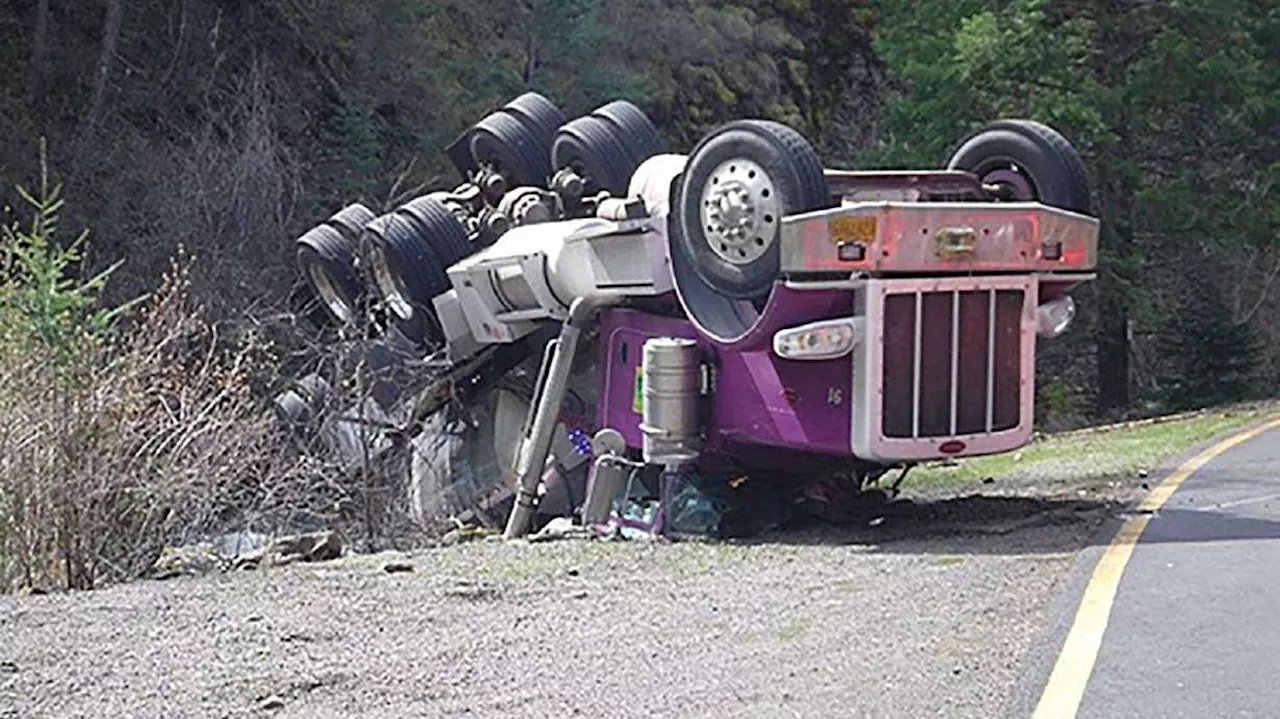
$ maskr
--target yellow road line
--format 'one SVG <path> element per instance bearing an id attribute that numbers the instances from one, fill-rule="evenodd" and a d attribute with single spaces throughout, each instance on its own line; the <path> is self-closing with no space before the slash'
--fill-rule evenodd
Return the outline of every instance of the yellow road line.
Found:
<path id="1" fill-rule="evenodd" d="M 1158 511 L 1185 481 L 1208 462 L 1230 449 L 1271 429 L 1280 428 L 1280 418 L 1266 423 L 1223 440 L 1192 458 L 1167 477 L 1145 499 L 1139 507 L 1140 514 L 1126 521 L 1100 559 L 1086 588 L 1072 626 L 1034 713 L 1032 719 L 1074 719 L 1095 664 L 1121 577 L 1137 543 L 1148 524 L 1151 512 Z"/>

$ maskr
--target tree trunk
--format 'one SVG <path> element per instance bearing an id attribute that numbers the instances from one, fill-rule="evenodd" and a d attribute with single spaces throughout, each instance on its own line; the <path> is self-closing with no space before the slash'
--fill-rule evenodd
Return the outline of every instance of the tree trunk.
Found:
<path id="1" fill-rule="evenodd" d="M 83 120 L 81 136 L 84 140 L 95 130 L 101 116 L 111 64 L 115 54 L 122 22 L 123 10 L 123 0 L 107 0 L 107 9 L 103 29 L 101 52 L 96 70 L 92 95 L 88 111 Z"/>
<path id="2" fill-rule="evenodd" d="M 1099 324 L 1097 331 L 1098 413 L 1104 416 L 1118 410 L 1123 411 L 1130 407 L 1129 366 L 1129 310 L 1123 297 L 1124 289 L 1114 271 L 1101 273 L 1099 279 Z"/>
<path id="3" fill-rule="evenodd" d="M 38 0 L 36 11 L 35 23 L 31 46 L 31 54 L 29 68 L 29 99 L 31 107 L 38 111 L 42 111 L 45 98 L 45 90 L 47 83 L 47 43 L 50 0 Z"/>
<path id="4" fill-rule="evenodd" d="M 1130 409 L 1130 301 L 1128 270 L 1133 250 L 1133 219 L 1137 190 L 1132 174 L 1131 109 L 1123 99 L 1128 61 L 1141 39 L 1139 21 L 1122 6 L 1104 0 L 1098 4 L 1095 76 L 1107 95 L 1103 108 L 1105 121 L 1113 133 L 1113 140 L 1102 144 L 1097 164 L 1098 209 L 1104 228 L 1100 242 L 1107 261 L 1101 263 L 1099 275 L 1099 321 L 1097 332 L 1098 411 L 1101 416 Z"/>

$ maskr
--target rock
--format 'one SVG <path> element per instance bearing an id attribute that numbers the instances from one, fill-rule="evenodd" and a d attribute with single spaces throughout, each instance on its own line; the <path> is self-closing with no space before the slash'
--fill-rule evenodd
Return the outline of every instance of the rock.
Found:
<path id="1" fill-rule="evenodd" d="M 336 532 L 326 530 L 307 534 L 293 535 L 278 538 L 266 545 L 242 554 L 235 560 L 233 567 L 237 569 L 254 569 L 264 566 L 285 566 L 296 561 L 311 562 L 330 561 L 341 557 L 344 549 L 343 542 Z"/>
<path id="2" fill-rule="evenodd" d="M 262 700 L 258 703 L 257 708 L 260 711 L 276 711 L 283 708 L 286 705 L 284 699 L 278 696 L 271 696 Z"/>
<path id="3" fill-rule="evenodd" d="M 479 540 L 492 540 L 496 538 L 500 539 L 500 535 L 496 531 L 481 527 L 462 526 L 451 530 L 443 535 L 439 541 L 442 546 L 453 546 L 465 542 Z"/>
<path id="4" fill-rule="evenodd" d="M 0 673 L 13 674 L 19 671 L 18 665 L 14 662 L 9 661 L 0 662 Z"/>
<path id="5" fill-rule="evenodd" d="M 1150 488 L 1148 484 L 1149 483 L 1144 482 L 1140 485 L 1142 490 L 1149 490 Z"/>
<path id="6" fill-rule="evenodd" d="M 383 571 L 390 574 L 395 573 L 409 573 L 415 570 L 414 566 L 409 562 L 392 561 L 387 563 L 383 567 Z"/>
<path id="7" fill-rule="evenodd" d="M 588 597 L 588 592 L 585 590 L 577 590 L 564 595 L 569 599 L 579 600 L 584 599 Z"/>
<path id="8" fill-rule="evenodd" d="M 149 573 L 150 578 L 161 580 L 186 575 L 202 574 L 221 569 L 223 564 L 212 543 L 204 542 L 180 547 L 166 546 L 153 564 Z"/>
<path id="9" fill-rule="evenodd" d="M 343 547 L 342 541 L 335 531 L 322 531 L 313 533 L 284 538 L 276 542 L 278 553 L 283 556 L 294 554 L 304 561 L 313 562 L 333 560 L 342 557 Z M 286 551 L 279 546 L 283 543 L 287 543 L 288 548 L 295 551 Z"/>
<path id="10" fill-rule="evenodd" d="M 573 577 L 577 577 L 581 574 L 579 568 L 575 567 L 571 567 L 566 570 L 567 575 Z"/>
<path id="11" fill-rule="evenodd" d="M 1138 470 L 1137 474 L 1138 478 L 1142 479 L 1146 479 L 1149 475 L 1149 471 L 1144 468 Z"/>
<path id="12" fill-rule="evenodd" d="M 993 477 L 985 477 L 981 480 L 983 484 L 993 484 L 995 481 Z"/>
<path id="13" fill-rule="evenodd" d="M 270 541 L 270 536 L 250 531 L 236 531 L 220 535 L 213 540 L 213 544 L 219 556 L 227 563 L 233 565 L 244 555 L 251 553 L 267 545 Z"/>
<path id="14" fill-rule="evenodd" d="M 537 533 L 529 537 L 530 542 L 550 541 L 575 537 L 585 538 L 590 536 L 589 528 L 574 525 L 572 519 L 565 517 L 556 517 L 551 520 Z"/>

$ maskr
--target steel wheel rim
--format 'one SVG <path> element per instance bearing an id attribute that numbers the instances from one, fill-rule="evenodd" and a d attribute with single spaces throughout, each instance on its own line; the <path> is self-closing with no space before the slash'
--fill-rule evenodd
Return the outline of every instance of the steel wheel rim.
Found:
<path id="1" fill-rule="evenodd" d="M 375 283 L 384 302 L 391 311 L 402 320 L 409 321 L 413 316 L 414 312 L 412 304 L 407 300 L 407 289 L 398 273 L 392 273 L 385 254 L 380 246 L 375 244 L 369 249 L 370 261 Z"/>
<path id="2" fill-rule="evenodd" d="M 714 169 L 703 188 L 700 205 L 700 217 L 706 241 L 714 254 L 721 259 L 735 265 L 746 265 L 757 261 L 771 249 L 776 239 L 778 223 L 781 216 L 781 201 L 774 182 L 759 164 L 745 159 L 734 159 L 722 163 Z"/>
<path id="3" fill-rule="evenodd" d="M 984 164 L 977 173 L 982 183 L 1011 188 L 1014 201 L 1036 201 L 1039 196 L 1032 180 L 1027 172 L 1015 162 L 1007 158 L 1000 158 Z"/>
<path id="4" fill-rule="evenodd" d="M 337 289 L 328 271 L 319 264 L 311 264 L 308 270 L 318 295 L 330 312 L 342 322 L 351 322 L 354 318 L 354 312 L 349 304 Z"/>

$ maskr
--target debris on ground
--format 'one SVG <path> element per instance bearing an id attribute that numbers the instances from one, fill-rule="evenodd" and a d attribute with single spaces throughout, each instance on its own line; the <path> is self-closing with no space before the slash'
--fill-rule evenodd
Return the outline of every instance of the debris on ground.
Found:
<path id="1" fill-rule="evenodd" d="M 261 711 L 276 711 L 285 707 L 285 703 L 284 699 L 278 696 L 270 696 L 260 701 L 256 707 Z"/>
<path id="2" fill-rule="evenodd" d="M 461 526 L 447 532 L 441 537 L 440 544 L 443 546 L 451 546 L 465 542 L 484 539 L 498 534 L 497 530 L 481 527 Z"/>
<path id="3" fill-rule="evenodd" d="M 284 536 L 268 541 L 265 535 L 254 535 L 243 533 L 223 535 L 212 541 L 206 541 L 175 547 L 165 546 L 147 574 L 150 578 L 160 580 L 183 576 L 242 569 L 253 569 L 266 566 L 280 566 L 297 562 L 319 562 L 332 560 L 343 556 L 344 543 L 336 532 L 327 530 Z"/>
<path id="4" fill-rule="evenodd" d="M 528 537 L 528 542 L 543 542 L 561 539 L 588 538 L 592 535 L 587 527 L 574 524 L 573 520 L 568 517 L 557 517 L 552 519 L 538 532 Z"/>
<path id="5" fill-rule="evenodd" d="M 187 575 L 198 575 L 220 570 L 225 566 L 224 559 L 219 556 L 212 542 L 202 542 L 196 544 L 178 547 L 167 546 L 163 548 L 160 555 L 153 564 L 149 574 L 151 578 L 161 580 Z"/>
<path id="6" fill-rule="evenodd" d="M 497 587 L 484 582 L 480 582 L 469 580 L 460 580 L 443 590 L 443 595 L 446 597 L 473 600 L 486 600 L 498 598 L 501 593 Z"/>
<path id="7" fill-rule="evenodd" d="M 240 556 L 235 566 L 239 569 L 249 569 L 265 566 L 279 566 L 296 562 L 317 562 L 333 560 L 341 557 L 344 549 L 343 542 L 335 531 L 321 531 L 312 533 L 280 537 L 266 546 Z"/>

